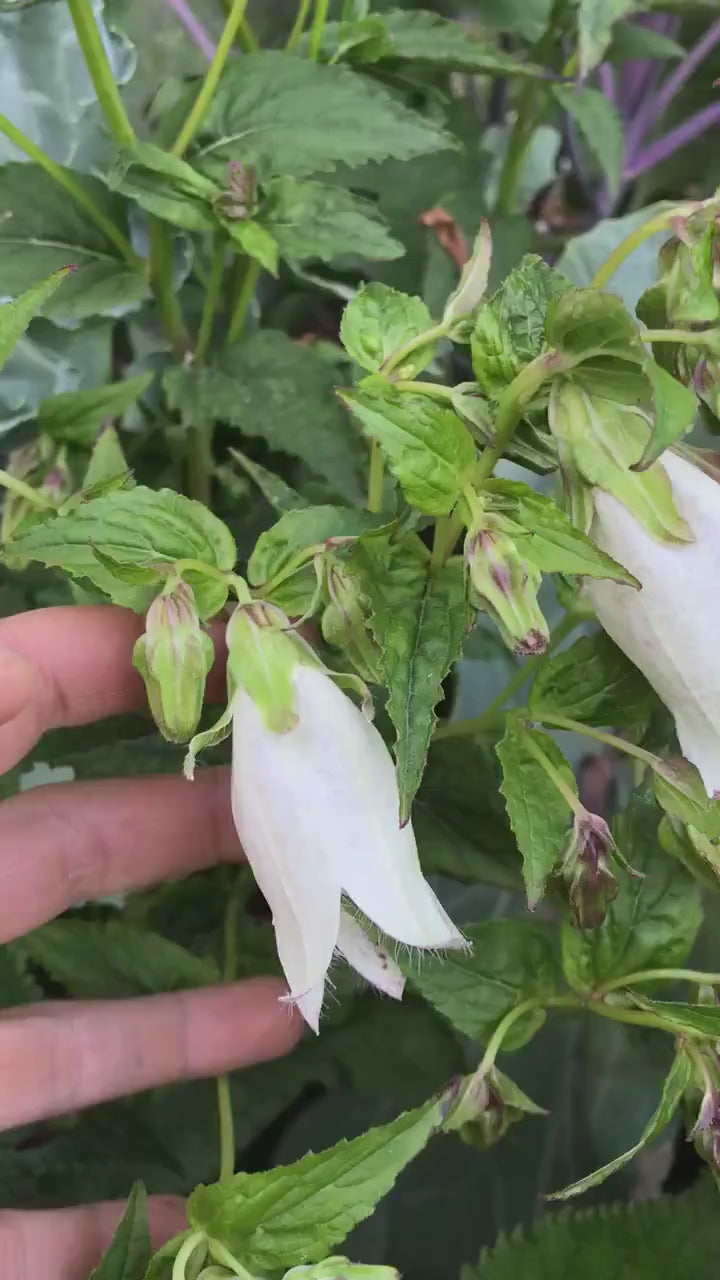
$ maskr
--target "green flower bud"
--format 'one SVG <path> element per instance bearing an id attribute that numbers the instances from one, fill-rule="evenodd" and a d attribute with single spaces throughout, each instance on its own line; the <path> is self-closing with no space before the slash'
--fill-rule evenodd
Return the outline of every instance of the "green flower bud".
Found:
<path id="1" fill-rule="evenodd" d="M 604 921 L 609 904 L 617 896 L 618 884 L 609 866 L 608 855 L 614 852 L 615 844 L 607 823 L 599 816 L 584 810 L 575 817 L 571 840 L 563 861 L 562 874 L 568 889 L 574 920 L 578 927 L 585 930 L 599 927 Z"/>
<path id="2" fill-rule="evenodd" d="M 327 586 L 330 599 L 321 619 L 322 636 L 328 644 L 343 649 L 356 671 L 366 680 L 376 684 L 381 682 L 381 653 L 368 629 L 368 622 L 358 583 L 337 560 L 327 557 Z"/>
<path id="3" fill-rule="evenodd" d="M 226 632 L 228 652 L 228 678 L 231 695 L 238 688 L 243 687 L 256 704 L 267 727 L 277 733 L 288 732 L 298 722 L 293 674 L 299 663 L 320 665 L 311 648 L 292 628 L 286 615 L 277 606 L 258 600 L 238 605 L 231 617 Z"/>
<path id="4" fill-rule="evenodd" d="M 296 1266 L 285 1273 L 283 1280 L 399 1280 L 399 1274 L 395 1268 L 382 1265 L 355 1264 L 340 1255 L 328 1258 L 317 1264 Z"/>
<path id="5" fill-rule="evenodd" d="M 192 590 L 186 583 L 179 581 L 154 600 L 147 612 L 145 633 L 136 641 L 133 652 L 133 664 L 143 677 L 153 718 L 164 737 L 171 742 L 185 742 L 194 735 L 202 710 L 206 679 L 214 660 L 214 647 L 211 639 L 201 628 Z"/>
<path id="6" fill-rule="evenodd" d="M 720 321 L 720 282 L 717 277 L 720 270 L 720 240 L 717 235 L 718 202 L 708 202 L 707 206 L 688 216 L 675 219 L 673 226 L 674 236 L 664 244 L 659 253 L 659 272 L 663 288 L 669 327 L 704 326 L 716 324 Z"/>
<path id="7" fill-rule="evenodd" d="M 457 1132 L 464 1141 L 478 1149 L 486 1149 L 502 1138 L 511 1125 L 527 1115 L 546 1115 L 546 1111 L 533 1102 L 515 1083 L 496 1068 L 493 1067 L 482 1075 L 478 1072 L 455 1080 L 445 1090 L 443 1101 L 446 1112 L 443 1124 L 443 1130 Z"/>
<path id="8" fill-rule="evenodd" d="M 514 541 L 502 530 L 499 521 L 469 528 L 465 544 L 465 554 L 471 582 L 471 601 L 493 618 L 507 646 L 517 655 L 530 655 L 544 652 L 549 642 L 549 631 L 537 600 L 542 574 L 537 568 L 523 560 Z"/>

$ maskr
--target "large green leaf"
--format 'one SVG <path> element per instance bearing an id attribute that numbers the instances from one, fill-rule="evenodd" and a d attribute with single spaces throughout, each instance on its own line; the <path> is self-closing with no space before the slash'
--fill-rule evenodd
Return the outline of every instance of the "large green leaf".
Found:
<path id="1" fill-rule="evenodd" d="M 188 1199 L 188 1215 L 191 1226 L 222 1244 L 249 1270 L 261 1274 L 294 1265 L 320 1261 L 357 1224 L 370 1214 L 378 1201 L 390 1190 L 402 1169 L 420 1152 L 443 1121 L 440 1101 L 433 1101 L 349 1142 L 343 1141 L 331 1149 L 306 1155 L 293 1164 L 254 1174 L 240 1173 L 222 1184 L 197 1188 Z"/>
<path id="2" fill-rule="evenodd" d="M 469 951 L 452 951 L 441 957 L 425 957 L 420 967 L 409 959 L 404 966 L 411 984 L 462 1033 L 485 1043 L 498 1023 L 515 1006 L 529 999 L 546 1000 L 554 994 L 556 985 L 556 968 L 547 930 L 531 922 L 512 920 L 493 920 L 465 928 L 464 932 L 472 947 Z M 503 1041 L 503 1049 L 516 1049 L 525 1044 L 544 1021 L 544 1012 L 540 1009 L 530 1012 L 514 1024 Z"/>
<path id="3" fill-rule="evenodd" d="M 128 582 L 121 571 L 128 566 L 151 571 L 158 565 L 186 559 L 198 560 L 222 571 L 232 570 L 237 555 L 234 540 L 226 526 L 203 505 L 167 489 L 153 490 L 139 485 L 90 500 L 74 508 L 67 515 L 50 518 L 20 534 L 7 546 L 8 553 L 64 570 L 76 578 L 87 579 L 118 603 L 143 611 L 154 593 L 152 571 Z M 197 607 L 202 617 L 209 617 L 220 609 L 228 593 L 224 584 L 189 571 L 185 576 L 195 590 Z M 115 563 L 118 574 L 107 567 Z"/>
<path id="4" fill-rule="evenodd" d="M 402 822 L 409 817 L 413 798 L 420 784 L 436 718 L 434 709 L 442 694 L 442 682 L 451 665 L 460 654 L 466 627 L 465 585 L 462 562 L 457 558 L 435 572 L 412 541 L 403 547 L 394 548 L 386 564 L 371 567 L 368 583 L 372 609 L 370 627 L 382 654 L 384 680 L 388 689 L 387 708 L 396 731 L 396 758 Z"/>
<path id="5" fill-rule="evenodd" d="M 410 110 L 385 89 L 340 66 L 325 66 L 273 50 L 252 54 L 226 68 L 203 126 L 202 164 L 219 167 L 231 159 L 255 164 L 263 174 L 306 175 L 334 169 L 339 163 L 354 166 L 391 157 L 403 159 L 453 146 L 453 140 L 435 122 Z"/>
<path id="6" fill-rule="evenodd" d="M 530 711 L 541 720 L 544 713 L 566 716 L 590 725 L 609 725 L 620 727 L 645 724 L 657 701 L 656 696 L 640 672 L 604 632 L 596 631 L 592 635 L 582 636 L 567 649 L 543 661 L 534 680 L 529 699 Z"/>
<path id="7" fill-rule="evenodd" d="M 463 485 L 469 482 L 476 459 L 476 451 L 472 436 L 456 414 L 424 396 L 400 392 L 388 386 L 365 386 L 341 392 L 341 399 L 357 417 L 365 433 L 380 446 L 403 489 L 408 502 L 426 514 L 442 515 L 448 513 L 456 502 Z"/>
<path id="8" fill-rule="evenodd" d="M 331 540 L 353 539 L 380 523 L 381 518 L 362 510 L 324 505 L 288 511 L 272 526 L 260 535 L 248 563 L 248 579 L 254 586 L 267 581 L 281 571 L 296 554 L 312 547 L 321 546 Z"/>
<path id="9" fill-rule="evenodd" d="M 642 874 L 640 878 L 624 877 L 620 892 L 610 905 L 602 925 L 590 932 L 583 932 L 569 925 L 563 927 L 562 939 L 563 965 L 568 982 L 576 989 L 586 992 L 595 990 L 605 982 L 621 979 L 624 975 L 650 968 L 681 965 L 687 957 L 701 923 L 701 892 L 698 884 L 680 863 L 662 852 L 656 837 L 660 811 L 651 800 L 635 796 L 627 812 L 615 821 L 614 833 L 622 853 L 634 869 Z"/>
<path id="10" fill-rule="evenodd" d="M 114 1234 L 113 1239 L 101 1262 L 91 1273 L 88 1280 L 143 1280 L 151 1255 L 151 1246 L 147 1215 L 147 1197 L 142 1184 L 137 1183 L 133 1188 L 120 1224 Z"/>
<path id="11" fill-rule="evenodd" d="M 372 372 L 378 371 L 391 355 L 431 327 L 432 319 L 427 307 L 421 298 L 403 293 L 379 282 L 374 282 L 361 287 L 345 309 L 341 322 L 340 337 L 349 355 L 362 367 Z M 402 375 L 409 377 L 419 372 L 430 357 L 431 352 L 427 350 L 422 356 L 417 350 L 408 358 L 412 369 Z"/>
<path id="12" fill-rule="evenodd" d="M 545 734 L 509 717 L 504 737 L 496 747 L 503 774 L 501 790 L 505 800 L 509 817 L 523 861 L 523 871 L 529 906 L 534 908 L 544 895 L 546 883 L 568 843 L 571 815 L 569 806 L 535 755 L 535 750 L 541 751 L 571 790 L 576 792 L 576 784 L 570 766 L 553 740 Z"/>
<path id="13" fill-rule="evenodd" d="M 117 249 L 96 226 L 72 197 L 39 168 L 28 164 L 8 164 L 0 170 L 0 204 L 4 215 L 0 224 L 0 275 L 3 291 L 12 294 L 21 293 L 60 268 L 72 265 L 79 268 L 45 304 L 45 313 L 61 321 L 77 321 L 96 314 L 122 314 L 137 307 L 148 291 L 148 280 L 145 274 L 130 268 Z M 74 172 L 73 179 L 100 209 L 104 216 L 127 234 L 124 200 L 110 193 L 101 179 Z"/>
<path id="14" fill-rule="evenodd" d="M 286 176 L 275 180 L 269 188 L 269 207 L 263 210 L 262 219 L 274 236 L 282 256 L 291 260 L 317 259 L 328 262 L 350 255 L 361 258 L 389 260 L 399 257 L 405 252 L 402 243 L 392 236 L 385 220 L 379 212 L 375 203 L 355 195 L 343 187 Z"/>
<path id="15" fill-rule="evenodd" d="M 332 366 L 310 349 L 295 342 L 278 330 L 260 330 L 218 358 L 216 365 L 171 369 L 164 378 L 170 406 L 180 411 L 190 425 L 220 420 L 238 428 L 248 437 L 261 436 L 271 448 L 300 458 L 345 498 L 358 501 L 365 491 L 361 476 L 365 456 L 361 440 L 333 394 L 335 380 Z"/>

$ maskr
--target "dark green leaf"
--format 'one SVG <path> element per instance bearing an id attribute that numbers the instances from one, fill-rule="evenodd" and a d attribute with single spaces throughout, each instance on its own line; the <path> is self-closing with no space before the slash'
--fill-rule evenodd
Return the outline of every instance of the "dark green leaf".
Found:
<path id="1" fill-rule="evenodd" d="M 438 14 L 422 10 L 396 9 L 378 16 L 380 38 L 375 38 L 367 49 L 362 44 L 358 51 L 361 61 L 402 60 L 424 63 L 447 69 L 490 74 L 541 77 L 543 72 L 538 66 L 526 63 L 496 48 L 490 43 L 475 36 L 457 21 L 450 21 Z M 326 38 L 330 51 L 344 36 L 344 24 L 333 24 Z"/>
<path id="2" fill-rule="evenodd" d="M 0 369 L 4 365 L 16 344 L 33 319 L 71 272 L 73 267 L 66 265 L 47 278 L 34 285 L 12 301 L 0 306 Z"/>
<path id="3" fill-rule="evenodd" d="M 282 513 L 303 508 L 309 505 L 306 499 L 289 486 L 285 481 L 237 449 L 230 447 L 229 452 L 231 456 L 243 469 L 256 485 L 269 505 L 275 510 Z"/>
<path id="4" fill-rule="evenodd" d="M 103 555 L 121 563 L 151 568 L 159 563 L 170 563 L 183 559 L 195 559 L 224 571 L 232 570 L 236 555 L 235 543 L 227 527 L 201 504 L 169 490 L 153 490 L 139 486 L 131 489 L 119 490 L 78 506 L 67 515 L 49 519 L 15 538 L 10 545 L 13 554 L 63 569 L 73 577 L 87 578 L 118 603 L 141 611 L 152 597 L 152 589 L 125 585 L 102 565 L 94 553 L 96 547 Z M 186 576 L 196 592 L 196 603 L 203 619 L 221 609 L 227 594 L 224 584 L 189 571 Z"/>
<path id="5" fill-rule="evenodd" d="M 616 820 L 613 830 L 619 847 L 631 866 L 642 874 L 642 878 L 624 877 L 618 896 L 610 905 L 604 923 L 592 932 L 584 933 L 569 925 L 564 926 L 562 936 L 563 966 L 567 980 L 573 988 L 586 992 L 598 989 L 605 982 L 620 980 L 623 975 L 650 968 L 681 965 L 687 958 L 701 922 L 701 898 L 698 884 L 679 862 L 662 852 L 657 839 L 659 812 L 653 801 L 635 796 L 628 810 Z"/>
<path id="6" fill-rule="evenodd" d="M 533 746 L 540 750 L 573 793 L 578 793 L 571 768 L 554 741 L 542 732 L 527 727 L 518 720 L 509 717 L 504 737 L 496 747 L 503 773 L 501 791 L 505 799 L 509 818 L 523 861 L 523 871 L 529 907 L 534 908 L 543 897 L 546 884 L 568 841 L 571 816 L 570 807 L 532 751 Z"/>
<path id="7" fill-rule="evenodd" d="M 644 725 L 656 704 L 656 696 L 640 672 L 604 632 L 596 631 L 592 635 L 582 636 L 567 649 L 543 661 L 534 680 L 529 697 L 529 704 L 532 714 L 542 720 L 543 713 L 561 715 L 595 726 L 609 725 L 617 727 Z"/>
<path id="8" fill-rule="evenodd" d="M 31 164 L 9 164 L 0 169 L 0 205 L 4 214 L 0 228 L 0 273 L 4 291 L 17 295 L 61 268 L 73 265 L 79 268 L 45 304 L 44 313 L 63 321 L 76 321 L 96 314 L 115 314 L 136 308 L 149 289 L 146 276 L 130 268 L 117 249 L 94 224 L 80 206 L 42 170 Z M 106 217 L 126 233 L 124 200 L 110 193 L 102 181 L 89 175 L 73 173 L 73 179 L 93 201 Z"/>
<path id="9" fill-rule="evenodd" d="M 403 159 L 453 146 L 452 139 L 433 121 L 405 108 L 400 99 L 341 66 L 325 66 L 275 51 L 265 51 L 243 57 L 242 61 L 226 68 L 202 128 L 206 144 L 200 152 L 201 164 L 219 166 L 231 159 L 257 165 L 263 174 L 302 175 L 331 170 L 341 163 L 354 166 L 391 157 Z"/>
<path id="10" fill-rule="evenodd" d="M 111 1243 L 101 1262 L 91 1273 L 89 1280 L 143 1280 L 151 1257 L 151 1247 L 147 1213 L 147 1197 L 143 1185 L 136 1182 L 129 1198 L 124 1214 Z"/>
<path id="11" fill-rule="evenodd" d="M 431 327 L 432 319 L 424 302 L 418 297 L 407 295 L 377 281 L 362 287 L 344 310 L 339 336 L 349 355 L 362 367 L 372 372 L 378 371 L 391 355 Z M 411 370 L 403 376 L 411 376 L 422 369 L 431 356 L 431 349 L 425 348 L 423 352 L 415 351 L 407 358 Z"/>
<path id="12" fill-rule="evenodd" d="M 374 203 L 355 195 L 343 187 L 287 177 L 275 179 L 269 188 L 269 208 L 263 210 L 263 218 L 275 238 L 281 255 L 290 260 L 318 259 L 327 262 L 350 255 L 361 258 L 391 260 L 404 254 L 404 245 L 390 234 L 387 224 Z"/>
<path id="13" fill-rule="evenodd" d="M 551 1200 L 566 1200 L 599 1185 L 629 1162 L 646 1146 L 661 1134 L 670 1122 L 678 1109 L 683 1093 L 692 1079 L 693 1073 L 692 1063 L 684 1053 L 680 1052 L 676 1057 L 664 1084 L 657 1110 L 649 1121 L 636 1144 L 624 1153 L 597 1170 L 560 1191 L 547 1196 Z"/>
<path id="14" fill-rule="evenodd" d="M 412 801 L 420 783 L 436 718 L 434 709 L 441 696 L 443 680 L 451 665 L 460 654 L 466 627 L 465 587 L 462 561 L 453 559 L 437 571 L 430 571 L 427 559 L 419 554 L 413 542 L 395 549 L 387 564 L 375 568 L 369 583 L 372 607 L 371 630 L 382 654 L 385 682 L 389 693 L 387 707 L 396 731 L 396 758 L 402 822 L 409 817 Z"/>
<path id="15" fill-rule="evenodd" d="M 246 437 L 261 436 L 271 448 L 301 458 L 312 470 L 329 481 L 342 496 L 354 502 L 365 495 L 360 475 L 365 455 L 359 437 L 333 395 L 334 379 L 332 367 L 312 350 L 297 343 L 278 330 L 260 330 L 220 357 L 216 366 L 196 366 L 169 370 L 164 379 L 170 407 L 179 410 L 190 425 L 220 420 L 240 429 Z"/>
<path id="16" fill-rule="evenodd" d="M 685 56 L 686 51 L 682 44 L 650 26 L 636 22 L 620 22 L 615 25 L 607 57 L 607 61 L 620 62 L 627 60 L 654 59 L 679 59 Z"/>
<path id="17" fill-rule="evenodd" d="M 424 396 L 398 392 L 388 385 L 386 389 L 364 388 L 343 391 L 339 397 L 357 417 L 365 433 L 379 443 L 393 472 L 401 484 L 408 502 L 426 514 L 442 515 L 448 513 L 457 500 L 461 487 L 469 481 L 476 459 L 476 450 L 471 434 L 453 411 L 442 407 Z"/>
<path id="18" fill-rule="evenodd" d="M 81 998 L 121 998 L 206 985 L 219 979 L 217 967 L 212 960 L 198 957 L 161 935 L 118 919 L 100 923 L 76 920 L 58 920 L 24 937 L 20 945 L 23 952 L 72 995 Z"/>
<path id="19" fill-rule="evenodd" d="M 611 193 L 616 194 L 619 189 L 625 152 L 625 139 L 620 115 L 614 104 L 597 88 L 566 85 L 553 85 L 553 92 L 557 100 L 563 108 L 575 121 L 588 147 L 598 163 Z M 595 6 L 603 0 L 590 0 Z"/>
<path id="20" fill-rule="evenodd" d="M 507 920 L 492 920 L 465 928 L 464 932 L 473 949 L 469 951 L 451 951 L 440 957 L 424 957 L 420 967 L 409 960 L 402 963 L 408 978 L 415 988 L 462 1033 L 485 1043 L 502 1018 L 517 1004 L 535 998 L 541 1003 L 553 995 L 556 988 L 556 968 L 547 931 L 540 926 L 525 921 Z M 516 1049 L 527 1043 L 544 1021 L 545 1015 L 541 1008 L 517 1020 L 503 1040 L 503 1049 Z"/>
<path id="21" fill-rule="evenodd" d="M 328 1150 L 307 1154 L 294 1164 L 255 1174 L 240 1173 L 223 1184 L 196 1188 L 188 1202 L 189 1224 L 224 1245 L 247 1269 L 261 1274 L 294 1265 L 320 1261 L 358 1223 L 369 1215 L 377 1203 L 392 1187 L 399 1173 L 423 1148 L 442 1122 L 441 1103 L 433 1100 L 416 1110 L 403 1114 L 389 1124 L 370 1130 L 351 1142 L 343 1141 Z"/>
<path id="22" fill-rule="evenodd" d="M 38 419 L 41 427 L 56 440 L 90 447 L 106 419 L 119 417 L 136 402 L 152 381 L 152 374 L 142 374 L 124 381 L 92 389 L 67 392 L 42 400 L 38 407 Z"/>

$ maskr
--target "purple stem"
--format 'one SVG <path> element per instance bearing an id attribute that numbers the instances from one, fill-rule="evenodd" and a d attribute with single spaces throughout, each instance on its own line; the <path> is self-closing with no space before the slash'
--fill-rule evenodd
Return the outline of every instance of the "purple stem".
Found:
<path id="1" fill-rule="evenodd" d="M 716 102 L 703 109 L 648 146 L 645 150 L 640 152 L 626 167 L 623 175 L 625 180 L 632 180 L 654 167 L 682 147 L 686 145 L 714 125 L 720 124 L 720 102 Z"/>
<path id="2" fill-rule="evenodd" d="M 599 85 L 604 97 L 612 103 L 616 103 L 616 82 L 614 69 L 610 63 L 604 62 L 598 67 L 598 73 Z"/>
<path id="3" fill-rule="evenodd" d="M 627 138 L 627 155 L 629 163 L 634 163 L 634 157 L 651 125 L 658 119 L 671 103 L 678 92 L 713 48 L 720 40 L 720 19 L 711 25 L 697 44 L 678 65 L 656 94 L 648 96 L 640 108 L 628 131 Z"/>
<path id="4" fill-rule="evenodd" d="M 209 62 L 216 52 L 216 46 L 203 24 L 195 15 L 186 0 L 166 0 L 168 7 L 173 10 L 179 20 L 184 26 L 190 37 Z"/>

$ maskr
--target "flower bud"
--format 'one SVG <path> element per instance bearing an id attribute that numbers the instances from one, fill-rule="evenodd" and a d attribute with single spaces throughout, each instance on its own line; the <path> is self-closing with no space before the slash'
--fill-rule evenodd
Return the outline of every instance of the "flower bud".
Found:
<path id="1" fill-rule="evenodd" d="M 186 583 L 179 581 L 154 600 L 147 611 L 145 632 L 136 642 L 133 652 L 133 664 L 143 677 L 153 718 L 164 737 L 171 742 L 184 742 L 191 738 L 197 726 L 202 710 L 206 679 L 214 660 L 214 647 L 211 639 L 201 628 L 192 590 Z"/>
<path id="2" fill-rule="evenodd" d="M 339 561 L 328 557 L 327 568 L 327 585 L 330 601 L 323 614 L 321 622 L 322 635 L 328 644 L 342 649 L 360 676 L 371 683 L 377 684 L 381 682 L 381 653 L 368 629 L 368 621 L 356 580 L 344 568 Z"/>
<path id="3" fill-rule="evenodd" d="M 232 692 L 241 686 L 250 695 L 268 729 L 276 733 L 286 733 L 298 723 L 293 675 L 300 662 L 318 664 L 310 648 L 292 628 L 287 616 L 276 606 L 264 601 L 257 600 L 239 605 L 234 611 L 227 626 L 228 672 Z"/>
<path id="4" fill-rule="evenodd" d="M 478 1149 L 485 1149 L 501 1139 L 512 1124 L 528 1115 L 543 1115 L 547 1113 L 530 1099 L 515 1083 L 493 1066 L 489 1071 L 460 1078 L 450 1084 L 444 1093 L 443 1104 L 446 1109 L 442 1130 L 457 1132 L 464 1141 Z"/>
<path id="5" fill-rule="evenodd" d="M 610 903 L 617 895 L 618 887 L 616 879 L 609 867 L 608 857 L 615 849 L 613 838 L 606 822 L 599 816 L 584 810 L 575 817 L 571 840 L 563 861 L 562 874 L 569 891 L 569 897 L 575 923 L 581 929 L 595 929 L 603 923 Z"/>
<path id="6" fill-rule="evenodd" d="M 716 278 L 718 269 L 717 202 L 709 202 L 706 206 L 685 217 L 675 219 L 673 226 L 674 236 L 665 243 L 659 252 L 659 271 L 663 290 L 668 327 L 703 326 L 717 324 L 720 320 L 720 292 Z"/>
<path id="7" fill-rule="evenodd" d="M 537 600 L 542 575 L 538 569 L 523 560 L 514 541 L 502 529 L 499 522 L 470 527 L 465 543 L 465 555 L 469 572 L 473 602 L 493 618 L 507 646 L 518 655 L 532 655 L 544 652 L 549 642 L 549 631 Z"/>
<path id="8" fill-rule="evenodd" d="M 718 1076 L 718 1055 L 709 1050 L 700 1050 L 703 1056 L 702 1098 L 695 1123 L 688 1136 L 692 1140 L 699 1155 L 720 1174 L 720 1089 L 717 1082 Z"/>
<path id="9" fill-rule="evenodd" d="M 285 1273 L 283 1280 L 399 1280 L 399 1274 L 395 1268 L 383 1265 L 370 1265 L 353 1263 L 343 1256 L 334 1256 L 316 1264 L 295 1266 Z"/>

